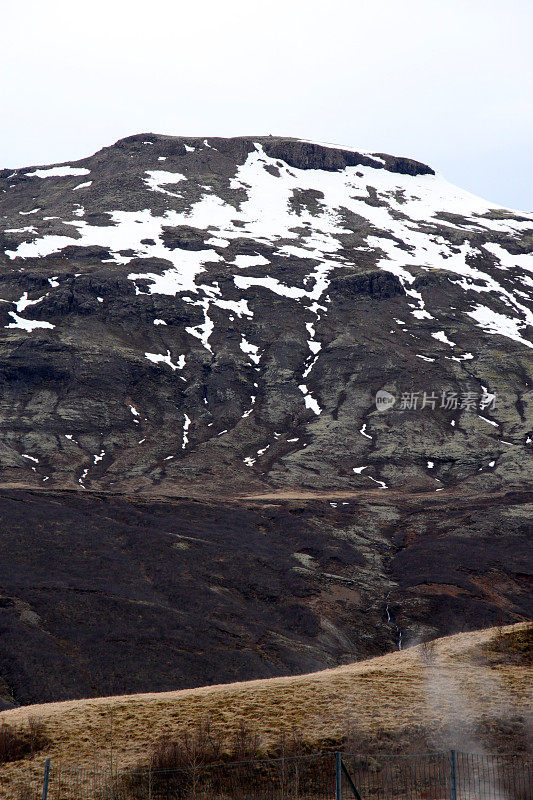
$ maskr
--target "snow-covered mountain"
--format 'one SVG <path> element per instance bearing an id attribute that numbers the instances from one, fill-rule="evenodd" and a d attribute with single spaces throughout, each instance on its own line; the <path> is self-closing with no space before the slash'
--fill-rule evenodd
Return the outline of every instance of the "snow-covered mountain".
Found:
<path id="1" fill-rule="evenodd" d="M 273 487 L 416 488 L 438 489 L 467 479 L 486 488 L 523 480 L 531 464 L 531 334 L 533 330 L 533 215 L 500 209 L 455 187 L 425 165 L 406 159 L 283 138 L 188 139 L 146 134 L 130 137 L 77 163 L 0 172 L 0 349 L 2 429 L 0 449 L 0 478 L 38 485 L 174 489 L 198 480 L 200 488 L 268 489 Z M 374 397 L 380 389 L 392 393 L 397 403 L 385 413 L 377 410 Z"/>
<path id="2" fill-rule="evenodd" d="M 127 138 L 78 163 L 0 171 L 0 630 L 0 704 L 174 688 L 319 669 L 399 647 L 416 639 L 531 617 L 531 531 L 533 215 L 500 209 L 448 184 L 429 167 L 407 159 L 276 137 L 187 139 L 147 134 Z"/>

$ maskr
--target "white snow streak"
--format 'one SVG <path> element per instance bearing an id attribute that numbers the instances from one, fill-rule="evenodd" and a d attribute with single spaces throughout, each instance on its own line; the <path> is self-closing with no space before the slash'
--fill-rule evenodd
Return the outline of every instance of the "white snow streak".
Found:
<path id="1" fill-rule="evenodd" d="M 373 437 L 367 433 L 366 432 L 367 425 L 365 422 L 359 430 L 359 433 L 365 437 L 371 440 L 372 440 Z"/>
<path id="2" fill-rule="evenodd" d="M 322 411 L 319 405 L 317 400 L 310 394 L 306 385 L 301 383 L 298 387 L 304 396 L 304 400 L 306 408 L 311 409 L 316 415 L 320 415 Z"/>
<path id="3" fill-rule="evenodd" d="M 145 357 L 153 363 L 157 364 L 162 363 L 166 364 L 171 367 L 172 371 L 178 370 L 182 370 L 185 365 L 185 355 L 180 355 L 176 364 L 172 362 L 170 350 L 167 350 L 166 355 L 156 354 L 145 352 Z"/>
<path id="4" fill-rule="evenodd" d="M 191 424 L 191 420 L 188 415 L 184 413 L 183 436 L 182 445 L 182 449 L 185 449 L 188 443 L 188 430 Z"/>
<path id="5" fill-rule="evenodd" d="M 75 168 L 71 166 L 62 166 L 58 167 L 54 167 L 38 169 L 33 172 L 25 173 L 26 176 L 43 178 L 54 177 L 80 176 L 90 174 L 90 170 L 83 168 Z"/>
<path id="6" fill-rule="evenodd" d="M 521 336 L 520 331 L 523 325 L 519 320 L 505 316 L 483 305 L 476 305 L 473 310 L 466 313 L 471 317 L 489 334 L 498 334 L 518 342 L 530 348 L 533 348 L 533 343 L 525 339 Z"/>
<path id="7" fill-rule="evenodd" d="M 240 349 L 249 356 L 250 360 L 254 362 L 255 364 L 259 364 L 261 356 L 258 355 L 259 347 L 256 345 L 249 343 L 243 336 L 240 345 Z"/>

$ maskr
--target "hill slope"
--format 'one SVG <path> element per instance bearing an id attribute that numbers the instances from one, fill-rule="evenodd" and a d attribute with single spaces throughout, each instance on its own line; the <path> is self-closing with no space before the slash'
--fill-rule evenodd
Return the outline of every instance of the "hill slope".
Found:
<path id="1" fill-rule="evenodd" d="M 208 717 L 216 729 L 223 731 L 227 741 L 243 719 L 260 736 L 264 747 L 296 725 L 310 749 L 339 744 L 351 728 L 365 748 L 408 749 L 411 745 L 442 749 L 453 746 L 465 749 L 512 750 L 523 747 L 531 679 L 531 626 L 521 625 L 452 636 L 435 642 L 430 649 L 422 645 L 360 663 L 308 675 L 210 687 L 162 694 L 146 694 L 35 706 L 6 712 L 3 719 L 11 725 L 20 725 L 30 717 L 41 719 L 51 743 L 47 754 L 64 765 L 107 767 L 112 749 L 114 766 L 125 767 L 148 759 L 151 746 L 162 738 L 174 740 Z M 3 768 L 6 779 L 41 769 L 43 754 Z"/>
<path id="2" fill-rule="evenodd" d="M 0 694 L 8 705 L 145 691 L 158 691 L 314 671 L 388 652 L 418 639 L 533 617 L 530 538 L 531 492 L 511 492 L 477 496 L 451 491 L 411 494 L 378 491 L 279 501 L 225 501 L 159 500 L 90 493 L 0 490 L 0 674 L 5 688 Z"/>

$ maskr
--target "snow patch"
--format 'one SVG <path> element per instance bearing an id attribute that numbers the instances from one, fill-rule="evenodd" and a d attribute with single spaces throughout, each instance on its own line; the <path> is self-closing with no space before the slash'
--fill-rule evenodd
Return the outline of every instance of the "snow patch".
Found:
<path id="1" fill-rule="evenodd" d="M 182 444 L 182 449 L 185 449 L 189 441 L 188 436 L 188 432 L 191 422 L 191 420 L 188 415 L 184 413 L 183 435 Z"/>
<path id="2" fill-rule="evenodd" d="M 258 355 L 259 347 L 256 345 L 249 343 L 243 336 L 240 343 L 240 349 L 249 356 L 250 360 L 254 362 L 255 364 L 259 364 L 261 356 Z"/>
<path id="3" fill-rule="evenodd" d="M 164 363 L 171 367 L 172 371 L 178 370 L 182 370 L 185 365 L 185 355 L 179 355 L 177 364 L 172 362 L 170 350 L 167 350 L 166 355 L 156 354 L 145 352 L 145 357 L 150 361 L 155 364 Z"/>
<path id="4" fill-rule="evenodd" d="M 431 336 L 435 339 L 451 346 L 455 346 L 456 343 L 450 340 L 449 340 L 444 331 L 439 331 L 431 334 Z"/>
<path id="5" fill-rule="evenodd" d="M 310 394 L 306 385 L 301 383 L 298 387 L 304 396 L 304 400 L 306 408 L 312 410 L 316 415 L 320 415 L 322 412 L 317 400 Z"/>
<path id="6" fill-rule="evenodd" d="M 105 455 L 105 450 L 101 449 L 100 453 L 94 455 L 93 460 L 94 465 L 98 464 L 99 462 L 103 460 L 103 458 Z"/>
<path id="7" fill-rule="evenodd" d="M 76 168 L 69 166 L 62 166 L 58 167 L 54 167 L 38 169 L 33 172 L 25 173 L 26 176 L 43 178 L 54 177 L 81 176 L 90 174 L 90 170 L 83 168 Z"/>
<path id="8" fill-rule="evenodd" d="M 198 325 L 193 327 L 189 326 L 185 327 L 185 331 L 194 337 L 199 339 L 205 349 L 212 353 L 212 348 L 209 342 L 209 338 L 214 329 L 214 324 L 209 315 L 210 298 L 206 298 L 206 299 L 194 304 L 202 306 L 204 313 L 204 323 Z"/>
<path id="9" fill-rule="evenodd" d="M 240 269 L 248 268 L 249 267 L 266 265 L 270 263 L 264 256 L 258 255 L 237 255 L 232 263 Z"/>
<path id="10" fill-rule="evenodd" d="M 523 338 L 520 331 L 526 326 L 524 322 L 516 318 L 510 318 L 483 305 L 476 305 L 472 311 L 466 313 L 477 322 L 480 327 L 487 333 L 507 337 L 528 347 L 533 349 L 533 343 Z"/>
<path id="11" fill-rule="evenodd" d="M 52 329 L 56 326 L 46 321 L 28 320 L 21 317 L 11 310 L 8 314 L 16 321 L 5 326 L 5 328 L 20 329 L 30 333 L 36 329 Z"/>
<path id="12" fill-rule="evenodd" d="M 179 196 L 175 193 L 169 191 L 162 186 L 176 184 L 186 179 L 186 176 L 180 173 L 175 173 L 162 170 L 147 170 L 146 173 L 149 176 L 143 180 L 150 190 L 173 196 Z"/>

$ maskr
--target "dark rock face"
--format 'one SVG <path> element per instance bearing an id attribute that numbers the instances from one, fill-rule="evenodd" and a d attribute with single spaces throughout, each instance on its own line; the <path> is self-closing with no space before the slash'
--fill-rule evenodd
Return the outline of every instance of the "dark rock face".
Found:
<path id="1" fill-rule="evenodd" d="M 273 138 L 269 140 L 262 140 L 265 153 L 272 158 L 282 160 L 290 166 L 300 169 L 313 169 L 329 171 L 340 171 L 348 167 L 365 166 L 413 176 L 429 174 L 434 175 L 434 171 L 431 167 L 411 159 L 394 157 L 386 154 L 377 154 L 378 160 L 368 155 L 341 149 L 333 149 L 325 145 L 292 140 Z"/>
<path id="2" fill-rule="evenodd" d="M 386 575 L 401 588 L 403 603 L 414 580 L 433 586 L 404 625 L 447 633 L 467 591 L 444 556 L 456 552 L 461 573 L 482 562 L 480 587 L 495 568 L 503 582 L 525 580 L 531 568 L 523 557 L 513 573 L 499 549 L 492 562 L 473 555 L 478 522 L 456 514 L 453 497 L 482 504 L 482 536 L 497 529 L 502 542 L 513 542 L 516 507 L 504 497 L 523 492 L 530 479 L 533 430 L 531 360 L 533 216 L 498 209 L 447 184 L 428 167 L 412 160 L 275 137 L 197 140 L 140 133 L 73 164 L 0 171 L 0 486 L 39 488 L 42 505 L 29 504 L 32 513 L 54 516 L 55 501 L 44 492 L 69 489 L 124 494 L 124 501 L 110 507 L 110 516 L 134 514 L 133 494 L 202 497 L 210 509 L 237 496 L 271 493 L 283 505 L 283 493 L 339 492 L 347 503 L 349 494 L 363 492 L 370 498 L 361 523 L 376 548 L 384 530 L 402 554 Z M 377 626 L 361 650 L 323 645 L 307 606 L 279 620 L 276 637 L 293 636 L 300 624 L 307 632 L 305 659 L 288 648 L 271 674 L 312 668 L 392 647 L 393 637 Z M 403 501 L 381 499 L 422 493 L 439 507 L 430 520 L 435 532 L 446 519 L 446 534 L 423 555 L 423 545 L 407 555 L 392 534 L 409 526 Z M 188 679 L 180 672 L 179 685 L 260 675 L 257 641 L 229 667 L 230 655 L 219 656 Z M 80 677 L 87 664 L 54 695 L 23 681 L 15 693 L 20 698 L 63 697 L 90 690 Z M 494 617 L 482 589 L 463 623 L 473 628 Z M 340 521 L 323 529 L 320 513 L 313 523 L 321 532 L 312 552 L 325 552 L 330 537 L 344 536 Z M 153 665 L 140 671 L 139 688 L 170 687 L 168 672 L 149 683 Z M 525 606 L 514 596 L 503 604 L 511 619 L 519 618 Z M 454 609 L 439 616 L 435 605 L 444 591 Z M 15 687 L 17 667 L 4 671 L 0 660 L 0 679 Z M 8 594 L 33 608 L 30 594 L 19 597 L 16 580 Z M 433 558 L 444 574 L 420 577 Z M 376 406 L 377 392 L 393 395 L 394 405 Z M 266 555 L 253 580 L 264 581 L 270 559 Z M 80 616 L 66 637 L 85 636 Z M 290 584 L 282 588 L 292 606 L 299 592 Z M 59 621 L 50 616 L 43 629 L 53 636 Z M 108 573 L 103 591 L 112 596 L 115 575 Z M 264 524 L 257 509 L 246 532 Z M 343 631 L 340 611 L 327 620 Z M 108 691 L 109 672 L 93 691 Z M 78 592 L 80 577 L 72 574 L 66 582 Z M 520 536 L 527 523 L 520 503 Z M 491 511 L 490 496 L 503 512 Z"/>
<path id="3" fill-rule="evenodd" d="M 405 292 L 399 280 L 396 276 L 389 273 L 377 272 L 373 272 L 334 278 L 330 283 L 329 288 L 330 294 L 341 295 L 352 300 L 363 295 L 376 299 L 387 299 L 397 295 L 403 295 Z"/>
<path id="4" fill-rule="evenodd" d="M 423 633 L 436 635 L 525 618 L 533 612 L 529 583 L 530 565 L 527 531 L 532 493 L 476 498 L 454 497 L 451 518 L 450 500 L 438 495 L 359 497 L 335 504 L 327 500 L 291 501 L 281 504 L 167 501 L 92 494 L 3 490 L 0 495 L 0 665 L 5 705 L 100 695 L 162 690 L 317 670 L 371 656 L 416 641 Z"/>

